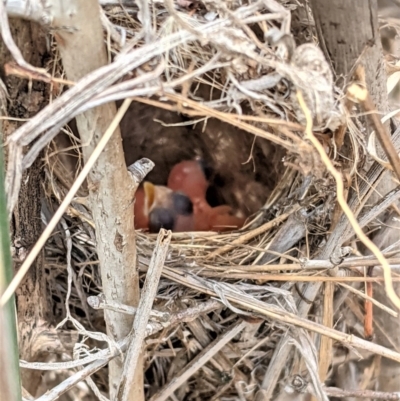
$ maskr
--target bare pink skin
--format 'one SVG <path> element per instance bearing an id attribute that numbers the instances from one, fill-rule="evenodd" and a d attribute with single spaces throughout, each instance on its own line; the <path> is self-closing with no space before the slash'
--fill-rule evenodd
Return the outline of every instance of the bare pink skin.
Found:
<path id="1" fill-rule="evenodd" d="M 175 191 L 180 191 L 184 193 L 189 197 L 193 204 L 194 214 L 194 231 L 208 231 L 212 230 L 221 231 L 230 231 L 242 227 L 244 223 L 245 219 L 237 217 L 233 214 L 232 208 L 226 205 L 222 205 L 214 208 L 211 207 L 206 200 L 206 194 L 209 184 L 199 163 L 194 160 L 180 162 L 173 167 L 168 179 L 168 187 Z"/>

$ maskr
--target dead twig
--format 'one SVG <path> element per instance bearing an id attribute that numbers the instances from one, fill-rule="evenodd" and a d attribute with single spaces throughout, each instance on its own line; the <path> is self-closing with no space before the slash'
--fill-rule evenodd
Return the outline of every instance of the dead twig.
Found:
<path id="1" fill-rule="evenodd" d="M 113 311 L 131 315 L 135 316 L 138 310 L 138 308 L 127 305 L 124 305 L 114 301 L 105 299 L 104 294 L 100 294 L 97 296 L 92 296 L 87 298 L 87 302 L 92 308 L 97 310 L 102 309 L 108 309 Z M 168 312 L 163 312 L 155 310 L 151 310 L 149 316 L 150 319 L 155 321 L 162 322 L 166 322 L 171 318 L 171 314 Z"/>
<path id="2" fill-rule="evenodd" d="M 400 393 L 392 393 L 384 392 L 369 390 L 345 390 L 333 387 L 328 387 L 323 389 L 327 395 L 338 398 L 349 398 L 347 397 L 361 398 L 379 400 L 394 400 L 392 401 L 400 400 Z"/>
<path id="3" fill-rule="evenodd" d="M 329 282 L 333 283 L 348 282 L 358 282 L 373 283 L 384 282 L 384 277 L 368 277 L 340 276 L 336 277 L 326 276 L 299 276 L 287 274 L 248 273 L 236 273 L 224 272 L 218 273 L 203 271 L 197 272 L 197 275 L 204 277 L 222 277 L 232 279 L 244 280 L 248 279 L 255 280 L 259 280 L 262 282 L 280 281 L 285 282 Z M 400 277 L 392 278 L 393 282 L 400 282 Z"/>
<path id="4" fill-rule="evenodd" d="M 133 331 L 132 340 L 127 353 L 120 383 L 116 395 L 121 401 L 128 401 L 131 391 L 131 387 L 134 383 L 135 372 L 137 368 L 137 363 L 141 354 L 146 331 L 146 327 L 149 319 L 152 305 L 157 292 L 158 284 L 167 254 L 171 238 L 171 232 L 161 229 L 157 240 L 156 246 L 154 251 L 141 295 L 140 301 L 138 306 L 133 325 Z"/>

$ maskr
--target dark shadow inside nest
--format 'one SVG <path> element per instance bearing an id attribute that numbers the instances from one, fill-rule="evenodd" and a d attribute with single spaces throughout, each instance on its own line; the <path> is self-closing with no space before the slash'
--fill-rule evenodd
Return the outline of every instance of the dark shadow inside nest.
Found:
<path id="1" fill-rule="evenodd" d="M 207 193 L 207 200 L 211 206 L 226 204 L 246 216 L 250 216 L 262 207 L 282 174 L 284 150 L 268 141 L 257 137 L 232 125 L 213 118 L 189 118 L 181 114 L 154 106 L 133 101 L 120 124 L 126 163 L 128 166 L 144 156 L 155 162 L 155 166 L 145 179 L 157 185 L 166 185 L 168 176 L 173 166 L 183 160 L 190 160 L 199 155 L 210 168 L 210 186 Z M 67 166 L 66 170 L 75 171 L 79 154 L 69 151 L 61 151 L 60 161 Z M 57 149 L 71 148 L 68 137 L 65 133 L 57 139 Z M 206 101 L 210 99 L 201 95 L 208 90 L 201 89 L 194 94 L 201 97 Z M 75 123 L 71 121 L 70 128 L 77 135 Z M 76 166 L 71 168 L 71 163 Z"/>

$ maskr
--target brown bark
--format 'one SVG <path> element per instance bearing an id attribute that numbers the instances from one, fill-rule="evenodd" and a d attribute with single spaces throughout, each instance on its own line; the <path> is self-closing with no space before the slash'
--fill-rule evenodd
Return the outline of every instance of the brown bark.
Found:
<path id="1" fill-rule="evenodd" d="M 16 293 L 16 298 L 18 321 L 20 357 L 27 361 L 43 361 L 48 355 L 47 345 L 43 341 L 43 334 L 47 329 L 45 322 L 47 318 L 46 282 L 44 272 L 44 261 L 42 253 L 35 261 Z M 24 173 L 18 204 L 14 211 L 12 223 L 12 244 L 16 253 L 16 268 L 18 268 L 18 259 L 22 259 L 37 240 L 42 230 L 41 215 L 41 200 L 43 196 L 42 179 L 42 163 L 39 157 L 36 162 Z M 14 77 L 3 77 L 10 95 L 7 113 L 10 117 L 25 118 L 30 118 L 46 105 L 47 91 L 45 84 L 38 82 L 29 83 L 25 80 Z M 27 62 L 39 67 L 43 67 L 47 56 L 45 36 L 41 28 L 36 24 L 20 20 L 11 20 L 10 24 L 13 37 Z M 31 394 L 35 394 L 41 379 L 41 371 L 22 370 L 22 384 Z M 21 123 L 3 119 L 0 128 L 3 138 L 8 137 Z M 4 63 L 12 61 L 12 57 L 0 40 L 0 59 Z"/>
<path id="2" fill-rule="evenodd" d="M 380 111 L 384 112 L 388 111 L 388 101 L 386 89 L 386 74 L 383 63 L 383 56 L 378 27 L 377 0 L 356 0 L 352 1 L 342 0 L 312 0 L 311 3 L 320 46 L 324 52 L 327 59 L 331 61 L 334 73 L 347 81 L 353 78 L 349 74 L 359 60 L 364 69 L 367 87 L 375 103 Z"/>
<path id="3" fill-rule="evenodd" d="M 88 184 L 92 215 L 96 226 L 97 249 L 100 262 L 103 290 L 107 299 L 114 300 L 127 305 L 137 306 L 139 299 L 138 273 L 136 269 L 136 259 L 135 236 L 133 221 L 133 207 L 134 185 L 128 174 L 124 159 L 121 136 L 118 127 L 88 177 Z M 56 27 L 74 27 L 68 30 L 59 29 L 56 36 L 63 63 L 68 79 L 75 81 L 108 63 L 107 56 L 104 44 L 98 4 L 97 0 L 77 0 L 66 2 L 55 0 L 52 3 L 53 22 Z M 116 114 L 116 107 L 113 102 L 86 112 L 76 118 L 77 126 L 82 142 L 88 144 L 82 148 L 85 163 L 86 162 Z M 105 316 L 108 334 L 115 340 L 123 339 L 132 328 L 133 317 L 106 310 Z M 113 398 L 121 377 L 123 361 L 120 357 L 110 363 L 110 374 L 109 379 L 111 400 Z M 142 363 L 138 363 L 131 399 L 137 401 L 143 400 L 143 370 Z"/>

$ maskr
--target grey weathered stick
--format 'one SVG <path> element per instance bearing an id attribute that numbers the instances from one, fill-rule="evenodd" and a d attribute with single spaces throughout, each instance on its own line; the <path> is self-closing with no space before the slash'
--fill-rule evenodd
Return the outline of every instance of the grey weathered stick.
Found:
<path id="1" fill-rule="evenodd" d="M 367 390 L 343 390 L 338 388 L 332 387 L 324 388 L 326 394 L 332 397 L 339 398 L 349 398 L 347 397 L 356 398 L 362 398 L 378 400 L 400 400 L 400 393 L 394 392 L 393 393 L 377 391 Z"/>
<path id="2" fill-rule="evenodd" d="M 392 190 L 383 197 L 369 210 L 365 213 L 358 219 L 358 223 L 363 229 L 367 224 L 380 215 L 392 204 L 400 198 L 400 186 L 398 186 Z M 354 234 L 354 233 L 351 227 L 344 233 L 344 242 L 348 241 Z"/>
<path id="3" fill-rule="evenodd" d="M 306 221 L 308 217 L 309 217 L 304 209 L 301 209 L 296 212 L 292 214 L 284 224 L 280 227 L 278 231 L 275 235 L 269 247 L 268 246 L 268 251 L 273 251 L 279 253 L 283 253 L 298 243 L 305 236 L 306 232 Z M 266 264 L 277 258 L 277 256 L 270 253 L 267 253 L 261 257 L 257 264 Z"/>
<path id="4" fill-rule="evenodd" d="M 190 378 L 195 373 L 238 334 L 249 324 L 243 321 L 239 323 L 237 323 L 226 332 L 211 343 L 187 365 L 168 383 L 152 397 L 151 397 L 149 401 L 165 401 L 172 395 L 174 391 Z"/>
<path id="5" fill-rule="evenodd" d="M 144 32 L 145 40 L 146 44 L 147 43 L 151 42 L 154 38 L 154 31 L 152 23 L 152 18 L 150 10 L 150 2 L 147 0 L 136 0 L 136 4 L 137 4 L 139 8 L 138 17 L 139 20 L 142 24 L 142 28 Z"/>
<path id="6" fill-rule="evenodd" d="M 118 125 L 88 176 L 88 182 L 90 209 L 96 229 L 96 250 L 99 257 L 102 286 L 106 298 L 137 307 L 139 300 L 139 279 L 136 267 L 136 249 L 132 201 L 136 188 L 126 169 L 120 129 Z M 75 83 L 89 75 L 97 73 L 108 66 L 107 52 L 105 47 L 99 7 L 97 0 L 71 0 L 64 2 L 57 0 L 49 0 L 48 3 L 54 17 L 54 27 L 69 26 L 73 31 L 58 30 L 55 36 L 66 76 Z M 76 118 L 76 124 L 81 139 L 86 145 L 81 148 L 85 164 L 101 139 L 105 129 L 116 113 L 116 105 L 112 102 L 79 114 Z M 125 338 L 132 328 L 133 317 L 106 310 L 104 314 L 108 336 L 117 341 Z M 122 373 L 122 364 L 120 360 L 113 360 L 109 367 L 109 379 L 110 397 L 113 398 Z M 141 369 L 136 369 L 136 384 L 132 397 L 137 401 L 144 401 L 143 378 Z"/>
<path id="7" fill-rule="evenodd" d="M 87 298 L 87 303 L 94 309 L 107 309 L 111 310 L 125 314 L 132 315 L 136 315 L 138 308 L 120 303 L 115 301 L 109 300 L 105 298 L 104 294 L 100 294 L 96 296 L 91 296 Z M 154 321 L 165 322 L 171 319 L 171 314 L 168 312 L 163 312 L 155 310 L 151 310 L 149 315 Z"/>
<path id="8" fill-rule="evenodd" d="M 146 328 L 148 323 L 153 302 L 156 295 L 159 281 L 168 251 L 172 233 L 161 229 L 157 239 L 156 246 L 151 259 L 150 264 L 142 292 L 137 312 L 133 324 L 133 332 L 132 340 L 127 353 L 120 383 L 116 396 L 117 400 L 125 401 L 129 401 L 129 397 L 132 385 L 134 384 L 133 380 L 138 361 L 142 351 L 143 344 L 146 334 Z"/>
<path id="9" fill-rule="evenodd" d="M 79 371 L 65 380 L 60 384 L 48 391 L 43 395 L 34 401 L 53 401 L 58 399 L 61 395 L 65 393 L 76 385 L 90 376 L 108 363 L 109 363 L 110 358 L 106 358 L 104 359 L 100 359 L 92 363 Z M 112 356 L 115 357 L 116 355 Z"/>
<path id="10" fill-rule="evenodd" d="M 136 187 L 138 187 L 148 173 L 154 168 L 155 164 L 150 159 L 146 158 L 143 158 L 128 166 L 128 171 L 130 174 L 133 180 Z"/>

